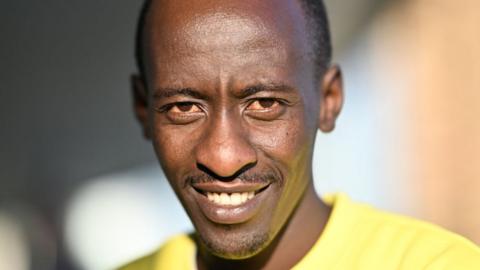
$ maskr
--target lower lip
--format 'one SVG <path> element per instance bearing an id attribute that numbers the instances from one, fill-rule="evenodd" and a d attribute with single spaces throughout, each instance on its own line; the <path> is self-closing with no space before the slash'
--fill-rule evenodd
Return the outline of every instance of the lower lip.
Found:
<path id="1" fill-rule="evenodd" d="M 259 211 L 262 205 L 262 203 L 267 197 L 270 190 L 270 185 L 268 187 L 254 196 L 254 197 L 239 205 L 220 205 L 208 200 L 208 198 L 194 189 L 191 189 L 194 194 L 194 197 L 200 209 L 207 218 L 211 221 L 218 224 L 238 224 L 246 222 L 254 217 Z"/>

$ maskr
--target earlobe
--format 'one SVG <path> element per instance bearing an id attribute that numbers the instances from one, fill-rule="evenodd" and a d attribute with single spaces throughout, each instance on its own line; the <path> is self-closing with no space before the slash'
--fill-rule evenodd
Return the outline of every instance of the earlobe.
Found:
<path id="1" fill-rule="evenodd" d="M 343 88 L 342 74 L 340 68 L 336 65 L 330 67 L 325 73 L 322 80 L 321 85 L 321 95 L 318 128 L 323 132 L 331 132 L 335 127 L 335 123 L 338 116 L 342 108 L 344 99 Z"/>
<path id="2" fill-rule="evenodd" d="M 148 96 L 145 83 L 142 77 L 136 73 L 131 76 L 131 85 L 133 96 L 133 100 L 134 112 L 137 119 L 141 125 L 143 132 L 144 137 L 147 139 L 151 139 L 151 134 L 148 115 Z"/>

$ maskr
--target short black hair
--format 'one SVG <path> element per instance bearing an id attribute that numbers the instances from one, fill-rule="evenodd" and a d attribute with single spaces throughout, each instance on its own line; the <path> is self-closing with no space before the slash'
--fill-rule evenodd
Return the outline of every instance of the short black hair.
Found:
<path id="1" fill-rule="evenodd" d="M 322 72 L 326 70 L 330 64 L 332 56 L 332 49 L 328 18 L 325 6 L 322 0 L 298 0 L 301 4 L 306 16 L 308 26 L 310 29 L 310 37 L 313 43 L 312 49 L 313 48 L 316 65 L 318 70 Z M 142 77 L 145 75 L 144 56 L 143 52 L 144 48 L 143 44 L 145 27 L 147 14 L 152 1 L 153 0 L 145 0 L 142 6 L 137 26 L 135 45 L 135 56 L 138 69 Z"/>

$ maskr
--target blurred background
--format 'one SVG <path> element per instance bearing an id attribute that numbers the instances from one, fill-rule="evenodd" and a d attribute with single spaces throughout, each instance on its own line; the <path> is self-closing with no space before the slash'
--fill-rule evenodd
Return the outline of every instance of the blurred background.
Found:
<path id="1" fill-rule="evenodd" d="M 28 1 L 2 0 L 0 4 L 0 264 L 0 270 L 55 269 L 111 269 L 156 248 L 170 235 L 191 229 L 191 225 L 175 198 L 156 162 L 151 145 L 144 140 L 131 111 L 129 76 L 135 69 L 133 54 L 135 25 L 141 1 L 62 1 L 58 0 Z M 480 239 L 480 2 L 475 0 L 327 0 L 335 51 L 335 61 L 343 67 L 346 90 L 346 104 L 333 134 L 318 134 L 314 163 L 316 184 L 319 194 L 343 191 L 355 200 L 370 203 L 377 207 L 431 221 L 465 236 L 478 244 Z"/>

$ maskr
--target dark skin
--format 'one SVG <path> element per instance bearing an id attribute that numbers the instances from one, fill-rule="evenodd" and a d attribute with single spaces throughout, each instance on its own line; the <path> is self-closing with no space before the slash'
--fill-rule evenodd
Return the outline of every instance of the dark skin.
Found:
<path id="1" fill-rule="evenodd" d="M 288 269 L 300 261 L 315 243 L 324 229 L 331 209 L 320 200 L 313 187 L 312 164 L 313 147 L 317 130 L 328 132 L 332 131 L 343 102 L 342 78 L 338 67 L 330 66 L 320 72 L 312 58 L 313 52 L 303 11 L 296 1 L 197 0 L 193 1 L 153 1 L 147 19 L 145 45 L 146 75 L 132 77 L 135 101 L 135 111 L 146 137 L 151 140 L 165 174 L 196 229 L 195 238 L 198 245 L 197 264 L 199 269 Z M 202 181 L 222 185 L 240 185 L 248 183 L 266 186 L 261 191 L 256 209 L 241 221 L 212 218 L 200 204 L 206 200 L 194 184 Z"/>

